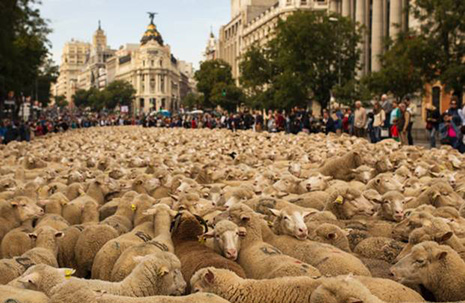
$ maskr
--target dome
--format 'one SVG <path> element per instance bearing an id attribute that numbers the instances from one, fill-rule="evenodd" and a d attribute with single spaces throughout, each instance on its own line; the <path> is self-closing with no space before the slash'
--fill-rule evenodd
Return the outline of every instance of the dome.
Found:
<path id="1" fill-rule="evenodd" d="M 141 44 L 144 45 L 148 42 L 152 40 L 158 41 L 157 42 L 161 45 L 163 45 L 163 39 L 157 29 L 155 24 L 153 23 L 153 19 L 152 19 L 150 24 L 147 27 L 147 29 L 144 34 L 141 40 Z"/>

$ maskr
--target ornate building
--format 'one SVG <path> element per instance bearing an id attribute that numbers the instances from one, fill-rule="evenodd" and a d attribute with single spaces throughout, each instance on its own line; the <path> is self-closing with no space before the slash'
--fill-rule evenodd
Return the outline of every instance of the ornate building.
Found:
<path id="1" fill-rule="evenodd" d="M 272 38 L 279 18 L 285 19 L 287 15 L 299 10 L 322 10 L 335 12 L 350 17 L 365 27 L 365 35 L 361 46 L 362 52 L 363 74 L 378 70 L 380 66 L 378 57 L 383 51 L 383 42 L 386 37 L 397 35 L 399 28 L 413 27 L 416 22 L 404 12 L 410 0 L 231 0 L 231 20 L 220 28 L 218 57 L 229 63 L 232 67 L 233 76 L 237 79 L 239 75 L 239 57 L 253 44 L 263 45 Z"/>
<path id="2" fill-rule="evenodd" d="M 177 60 L 171 52 L 170 46 L 166 44 L 153 21 L 154 14 L 151 14 L 151 21 L 142 37 L 140 44 L 127 44 L 114 51 L 107 44 L 107 38 L 100 25 L 94 34 L 92 44 L 71 42 L 66 44 L 60 69 L 61 74 L 56 86 L 52 88 L 52 94 L 56 96 L 61 94 L 60 88 L 68 84 L 71 77 L 72 85 L 65 96 L 72 104 L 72 97 L 77 89 L 89 90 L 92 86 L 101 90 L 114 80 L 123 80 L 131 83 L 136 91 L 136 95 L 132 108 L 135 114 L 149 111 L 162 109 L 175 110 L 180 107 L 180 100 L 195 89 L 194 73 L 192 64 Z M 75 54 L 79 45 L 79 58 L 70 59 L 70 54 Z M 71 61 L 73 69 L 69 68 Z"/>
<path id="3" fill-rule="evenodd" d="M 129 44 L 119 49 L 113 57 L 106 61 L 106 69 L 108 82 L 116 80 L 122 80 L 127 81 L 133 85 L 136 91 L 136 97 L 133 106 L 134 112 L 139 113 L 162 109 L 175 110 L 179 109 L 181 99 L 194 89 L 195 84 L 193 80 L 193 69 L 192 64 L 177 60 L 171 52 L 170 46 L 165 44 L 162 37 L 153 21 L 153 15 L 152 18 L 141 40 L 140 45 Z"/>
<path id="4" fill-rule="evenodd" d="M 215 37 L 215 35 L 211 32 L 208 40 L 206 48 L 204 54 L 204 59 L 205 61 L 214 60 L 218 58 L 218 41 Z"/>

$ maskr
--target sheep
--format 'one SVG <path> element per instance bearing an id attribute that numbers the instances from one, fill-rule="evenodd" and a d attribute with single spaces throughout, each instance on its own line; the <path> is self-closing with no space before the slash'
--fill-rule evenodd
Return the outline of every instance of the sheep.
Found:
<path id="1" fill-rule="evenodd" d="M 160 296 L 153 296 L 140 298 L 132 297 L 117 296 L 99 292 L 95 292 L 87 287 L 83 287 L 80 284 L 73 281 L 69 281 L 55 287 L 52 292 L 50 303 L 79 303 L 83 302 L 92 303 L 227 303 L 229 302 L 215 295 L 206 293 L 200 293 L 182 297 Z"/>
<path id="2" fill-rule="evenodd" d="M 375 202 L 381 204 L 376 214 L 376 216 L 382 219 L 392 221 L 399 222 L 403 220 L 404 214 L 404 205 L 408 203 L 415 198 L 409 197 L 405 198 L 400 192 L 392 191 L 386 193 L 382 196 L 381 200 Z"/>
<path id="3" fill-rule="evenodd" d="M 365 190 L 373 189 L 375 190 L 382 195 L 390 191 L 395 191 L 402 192 L 404 188 L 402 184 L 394 178 L 393 178 L 391 174 L 387 173 L 383 173 L 378 175 L 374 178 L 369 181 L 365 188 Z"/>
<path id="4" fill-rule="evenodd" d="M 276 217 L 273 226 L 273 230 L 276 234 L 281 235 L 290 235 L 302 240 L 308 238 L 308 229 L 305 223 L 305 217 L 311 214 L 311 211 L 302 210 L 300 207 L 294 206 L 287 206 L 280 210 L 272 209 L 268 210 Z"/>
<path id="5" fill-rule="evenodd" d="M 325 176 L 319 172 L 312 172 L 307 179 L 301 182 L 300 181 L 300 186 L 306 189 L 307 192 L 321 191 L 325 191 L 329 186 L 329 185 L 328 181 L 332 180 L 332 176 Z"/>
<path id="6" fill-rule="evenodd" d="M 40 292 L 21 289 L 9 286 L 0 285 L 0 302 L 9 303 L 25 302 L 30 303 L 49 303 L 49 298 L 44 294 Z"/>
<path id="7" fill-rule="evenodd" d="M 17 197 L 11 201 L 0 201 L 0 241 L 2 241 L 3 237 L 11 230 L 20 226 L 24 222 L 35 218 L 43 215 L 44 213 L 43 209 L 38 206 L 31 200 L 25 197 Z"/>
<path id="8" fill-rule="evenodd" d="M 460 257 L 458 253 L 448 246 L 442 245 L 432 241 L 428 241 L 415 245 L 410 253 L 396 263 L 391 269 L 396 279 L 403 284 L 407 284 L 423 285 L 426 289 L 432 293 L 437 301 L 460 301 L 465 299 L 465 263 Z"/>
<path id="9" fill-rule="evenodd" d="M 159 252 L 143 257 L 137 257 L 138 264 L 132 273 L 121 282 L 110 282 L 98 280 L 88 280 L 70 277 L 72 271 L 53 268 L 48 266 L 36 267 L 32 268 L 20 278 L 17 280 L 27 289 L 35 289 L 43 292 L 50 297 L 54 287 L 69 280 L 74 282 L 82 287 L 87 287 L 94 291 L 103 291 L 108 294 L 120 296 L 139 297 L 162 295 L 179 295 L 184 292 L 186 284 L 182 276 L 180 269 L 181 265 L 178 259 L 173 254 L 166 252 Z"/>
<path id="10" fill-rule="evenodd" d="M 177 213 L 169 208 L 167 205 L 161 204 L 157 204 L 145 212 L 154 216 L 154 236 L 152 240 L 129 248 L 123 252 L 114 265 L 111 276 L 111 281 L 119 282 L 129 275 L 136 265 L 134 261 L 134 257 L 139 256 L 143 256 L 160 251 L 165 251 L 174 253 L 174 247 L 171 239 L 170 228 L 171 222 Z"/>
<path id="11" fill-rule="evenodd" d="M 335 225 L 326 223 L 320 224 L 317 223 L 315 228 L 311 230 L 310 234 L 308 238 L 313 241 L 329 244 L 342 250 L 350 253 L 351 251 L 348 238 L 347 239 L 348 232 Z"/>
<path id="12" fill-rule="evenodd" d="M 366 258 L 379 259 L 391 263 L 394 261 L 404 248 L 406 246 L 403 243 L 389 238 L 377 237 L 370 237 L 364 240 L 363 240 L 355 247 L 354 252 L 357 254 Z"/>
<path id="13" fill-rule="evenodd" d="M 35 248 L 28 251 L 19 257 L 16 257 L 12 259 L 4 259 L 0 260 L 0 284 L 4 285 L 21 275 L 29 266 L 36 264 L 46 264 L 51 266 L 58 267 L 57 259 L 56 259 L 58 247 L 57 243 L 57 239 L 63 237 L 63 232 L 55 230 L 49 227 L 43 227 L 33 233 L 29 233 L 29 237 L 35 241 Z"/>
<path id="14" fill-rule="evenodd" d="M 317 170 L 322 174 L 326 176 L 330 176 L 336 179 L 346 181 L 350 181 L 353 177 L 352 170 L 355 169 L 364 164 L 361 155 L 359 151 L 353 151 L 348 153 L 341 157 L 335 159 L 329 160 L 321 167 Z"/>
<path id="15" fill-rule="evenodd" d="M 355 169 L 352 169 L 352 172 L 355 180 L 363 183 L 366 184 L 374 177 L 375 169 L 372 168 L 366 165 L 362 165 Z"/>
<path id="16" fill-rule="evenodd" d="M 34 231 L 33 224 L 33 220 L 31 219 L 23 222 L 21 226 L 10 231 L 6 234 L 1 242 L 1 252 L 0 256 L 4 258 L 12 258 L 18 256 L 20 256 L 32 248 L 32 244 L 31 239 L 28 234 Z"/>
<path id="17" fill-rule="evenodd" d="M 222 220 L 215 224 L 214 229 L 208 232 L 203 234 L 202 237 L 206 239 L 213 238 L 213 249 L 217 252 L 221 254 L 228 259 L 236 261 L 238 257 L 238 253 L 241 247 L 241 241 L 240 239 L 245 237 L 246 233 L 246 229 L 242 227 L 239 227 L 234 223 L 228 220 Z"/>
<path id="18" fill-rule="evenodd" d="M 264 280 L 258 280 L 244 279 L 239 277 L 232 272 L 224 269 L 210 268 L 205 268 L 200 270 L 192 277 L 191 282 L 194 292 L 209 292 L 235 303 L 263 302 L 272 303 L 288 303 L 296 302 L 303 303 L 307 302 L 312 303 L 311 298 L 313 293 L 328 280 L 327 278 L 315 279 L 304 277 L 289 277 Z M 414 291 L 393 281 L 366 277 L 354 277 L 358 280 L 374 295 L 382 300 L 393 303 L 410 302 L 424 302 L 423 298 Z"/>
<path id="19" fill-rule="evenodd" d="M 283 175 L 280 180 L 273 184 L 273 187 L 280 192 L 283 192 L 289 194 L 303 194 L 307 192 L 307 189 L 301 186 L 300 179 L 297 178 L 291 175 Z"/>
<path id="20" fill-rule="evenodd" d="M 330 194 L 324 191 L 311 191 L 313 192 L 306 193 L 302 195 L 295 197 L 292 196 L 284 197 L 284 199 L 300 207 L 316 209 L 320 211 L 321 211 L 325 208 L 326 204 L 326 202 Z"/>
<path id="21" fill-rule="evenodd" d="M 455 208 L 458 210 L 464 204 L 464 200 L 456 193 L 448 183 L 441 181 L 434 184 L 423 192 L 418 198 L 406 204 L 406 208 L 416 208 L 419 206 L 427 204 L 432 205 L 435 207 L 439 207 L 450 206 Z"/>
<path id="22" fill-rule="evenodd" d="M 345 186 L 332 191 L 326 203 L 325 211 L 329 211 L 335 214 L 338 219 L 349 219 L 356 215 L 366 215 L 371 216 L 374 214 L 375 210 L 374 206 L 364 197 L 360 191 L 351 188 L 347 186 Z"/>
<path id="23" fill-rule="evenodd" d="M 202 225 L 195 216 L 186 211 L 178 215 L 172 230 L 172 239 L 176 254 L 180 260 L 182 265 L 181 269 L 184 278 L 187 282 L 187 287 L 186 291 L 190 293 L 190 286 L 189 282 L 193 274 L 198 270 L 210 266 L 229 269 L 233 271 L 242 277 L 246 276 L 242 267 L 236 263 L 221 256 L 209 248 L 199 243 L 199 239 L 206 230 L 204 232 Z"/>
<path id="24" fill-rule="evenodd" d="M 321 274 L 335 275 L 353 273 L 361 275 L 370 275 L 368 269 L 357 258 L 330 245 L 315 242 L 298 240 L 292 237 L 283 235 L 281 236 L 276 235 L 271 231 L 266 222 L 260 219 L 251 209 L 244 205 L 239 204 L 227 211 L 232 221 L 240 226 L 248 224 L 252 224 L 261 228 L 261 232 L 254 231 L 253 237 L 248 238 L 252 240 L 251 253 L 255 252 L 253 249 L 258 246 L 259 249 L 258 254 L 263 259 L 264 255 L 261 249 L 261 242 L 253 242 L 254 238 L 258 238 L 263 237 L 264 241 L 272 245 L 268 251 L 275 252 L 275 254 L 271 254 L 265 260 L 273 264 L 279 264 L 279 261 L 274 260 L 283 253 L 308 264 L 317 269 Z M 269 268 L 274 268 L 276 272 L 280 268 L 275 268 L 276 265 L 265 266 L 266 264 L 263 260 L 258 264 L 254 263 L 255 258 L 245 258 L 244 262 L 252 263 L 243 265 L 244 269 L 251 271 L 254 267 L 263 267 L 263 276 L 270 276 Z M 247 255 L 242 248 L 238 258 L 241 263 L 241 254 Z M 258 276 L 259 272 L 252 272 L 253 277 Z M 283 272 L 287 273 L 284 267 Z M 244 242 L 241 247 L 245 247 Z"/>

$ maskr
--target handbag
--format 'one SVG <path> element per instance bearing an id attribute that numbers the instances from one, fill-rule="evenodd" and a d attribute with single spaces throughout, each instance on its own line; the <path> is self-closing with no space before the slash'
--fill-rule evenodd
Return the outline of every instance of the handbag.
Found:
<path id="1" fill-rule="evenodd" d="M 427 122 L 426 127 L 427 130 L 432 130 L 433 128 L 433 124 L 431 122 Z"/>
<path id="2" fill-rule="evenodd" d="M 381 128 L 381 137 L 382 137 L 386 138 L 389 137 L 389 129 L 387 128 Z"/>

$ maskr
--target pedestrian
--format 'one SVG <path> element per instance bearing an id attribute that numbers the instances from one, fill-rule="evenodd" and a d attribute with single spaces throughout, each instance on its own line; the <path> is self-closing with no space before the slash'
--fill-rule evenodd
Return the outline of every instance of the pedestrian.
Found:
<path id="1" fill-rule="evenodd" d="M 398 142 L 399 136 L 399 131 L 397 127 L 397 121 L 401 116 L 397 101 L 393 101 L 392 104 L 392 109 L 390 113 L 389 121 L 391 138 L 395 138 Z"/>
<path id="2" fill-rule="evenodd" d="M 461 118 L 458 106 L 458 98 L 455 96 L 453 96 L 451 100 L 450 107 L 447 111 L 447 114 L 452 117 L 452 121 L 458 129 L 462 124 L 462 118 Z"/>
<path id="3" fill-rule="evenodd" d="M 430 140 L 430 144 L 431 148 L 435 148 L 436 146 L 436 135 L 439 129 L 440 119 L 441 119 L 439 111 L 439 109 L 435 107 L 432 103 L 428 103 L 426 106 L 426 129 L 428 133 Z"/>
<path id="4" fill-rule="evenodd" d="M 459 142 L 460 132 L 458 128 L 454 122 L 453 123 L 454 118 L 453 114 L 449 112 L 445 112 L 443 116 L 443 123 L 440 124 L 439 130 L 441 142 L 441 144 L 445 145 L 449 145 L 453 147 L 454 148 L 458 148 Z"/>
<path id="5" fill-rule="evenodd" d="M 374 143 L 380 142 L 381 140 L 381 131 L 383 126 L 386 119 L 386 115 L 384 110 L 382 106 L 381 106 L 379 102 L 374 103 L 373 114 L 374 118 L 373 125 Z"/>
<path id="6" fill-rule="evenodd" d="M 326 109 L 323 113 L 323 120 L 324 130 L 326 134 L 332 133 L 336 133 L 336 129 L 335 122 L 327 110 Z"/>
<path id="7" fill-rule="evenodd" d="M 412 134 L 412 130 L 415 119 L 417 112 L 417 107 L 415 103 L 413 102 L 411 102 L 410 97 L 406 97 L 405 100 L 406 105 L 408 110 L 410 114 L 410 121 L 408 127 L 408 144 L 410 145 L 414 145 L 413 137 Z"/>
<path id="8" fill-rule="evenodd" d="M 405 103 L 401 103 L 399 106 L 400 113 L 401 115 L 399 119 L 397 121 L 397 127 L 399 132 L 400 140 L 402 145 L 407 145 L 409 144 L 408 139 L 408 126 L 411 120 L 409 111 L 407 110 L 407 106 Z"/>
<path id="9" fill-rule="evenodd" d="M 367 125 L 367 114 L 366 110 L 362 106 L 362 105 L 361 101 L 356 101 L 355 104 L 354 123 L 354 130 L 355 136 L 360 137 L 365 137 L 365 129 Z"/>

